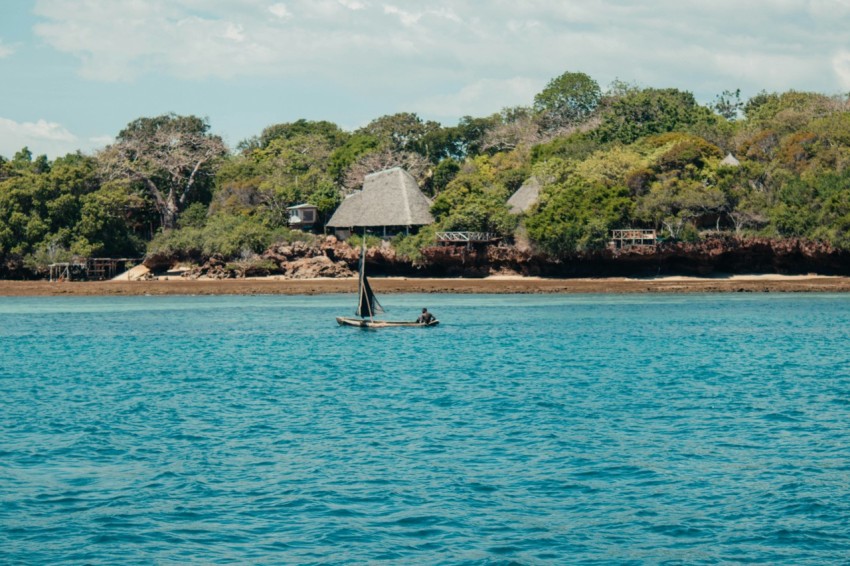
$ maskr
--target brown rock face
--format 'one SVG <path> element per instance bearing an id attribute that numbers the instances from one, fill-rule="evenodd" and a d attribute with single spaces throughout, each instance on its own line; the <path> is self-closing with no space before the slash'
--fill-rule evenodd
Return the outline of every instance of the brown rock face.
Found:
<path id="1" fill-rule="evenodd" d="M 206 278 L 220 279 L 274 275 L 280 275 L 294 279 L 319 278 L 338 278 L 351 277 L 354 273 L 350 266 L 356 266 L 359 259 L 359 250 L 353 250 L 347 244 L 338 242 L 335 238 L 329 238 L 316 244 L 301 242 L 275 244 L 265 251 L 261 256 L 241 261 L 228 261 L 220 256 L 212 256 L 201 266 L 193 269 L 183 276 L 191 279 Z"/>
<path id="2" fill-rule="evenodd" d="M 210 258 L 201 266 L 184 273 L 184 277 L 191 279 L 197 279 L 201 277 L 216 279 L 222 279 L 233 278 L 237 276 L 236 270 L 227 268 L 227 264 L 222 257 L 217 255 Z"/>
<path id="3" fill-rule="evenodd" d="M 322 255 L 320 256 L 308 257 L 299 259 L 286 263 L 284 273 L 287 277 L 295 279 L 320 278 L 336 278 L 351 277 L 356 274 L 342 261 L 335 262 L 326 256 Z"/>
<path id="4" fill-rule="evenodd" d="M 598 250 L 563 258 L 553 258 L 534 253 L 530 249 L 501 244 L 492 246 L 432 246 L 422 250 L 422 256 L 415 264 L 408 259 L 398 256 L 393 248 L 386 244 L 368 249 L 366 257 L 368 274 L 376 276 L 448 277 L 482 278 L 491 275 L 512 275 L 554 277 L 584 277 L 733 274 L 738 273 L 821 274 L 850 275 L 850 253 L 836 249 L 826 243 L 792 239 L 742 238 L 717 234 L 695 243 L 667 242 L 652 248 L 635 248 L 620 250 Z M 228 262 L 216 256 L 191 272 L 188 277 L 232 278 L 254 275 L 281 274 L 290 278 L 352 277 L 358 270 L 360 250 L 331 236 L 313 243 L 298 242 L 274 245 L 265 251 L 253 267 L 240 268 L 240 262 Z M 151 257 L 144 264 L 153 269 L 168 265 L 164 257 Z"/>
<path id="5" fill-rule="evenodd" d="M 829 243 L 796 239 L 775 239 L 754 237 L 738 238 L 731 236 L 717 235 L 696 243 L 663 243 L 654 254 L 646 257 L 646 262 L 654 262 L 662 273 L 688 273 L 700 275 L 715 273 L 763 273 L 796 274 L 816 273 L 825 274 L 850 274 L 850 256 L 847 252 L 834 248 Z"/>
<path id="6" fill-rule="evenodd" d="M 558 259 L 538 255 L 527 249 L 504 245 L 475 248 L 444 246 L 427 248 L 423 253 L 425 260 L 421 270 L 422 275 L 477 277 L 498 274 L 516 274 L 526 276 L 567 277 L 645 276 L 668 275 L 699 275 L 749 273 L 805 274 L 810 273 L 845 275 L 850 274 L 850 253 L 836 249 L 827 243 L 793 239 L 741 238 L 725 235 L 715 235 L 696 243 L 676 242 L 663 243 L 655 247 L 614 250 L 598 250 Z"/>
<path id="7" fill-rule="evenodd" d="M 555 265 L 554 260 L 547 260 L 525 249 L 504 245 L 496 246 L 477 246 L 469 248 L 462 246 L 434 246 L 422 250 L 425 261 L 422 270 L 433 276 L 486 277 L 490 275 L 511 275 L 536 276 L 545 274 L 545 264 Z"/>
<path id="8" fill-rule="evenodd" d="M 304 242 L 295 242 L 289 243 L 275 244 L 262 254 L 262 258 L 271 260 L 281 264 L 307 257 L 313 257 L 322 253 L 319 247 L 308 244 Z"/>
<path id="9" fill-rule="evenodd" d="M 145 258 L 142 264 L 153 272 L 164 271 L 171 267 L 174 263 L 174 258 L 169 255 L 163 254 L 159 254 L 151 254 L 145 257 Z"/>

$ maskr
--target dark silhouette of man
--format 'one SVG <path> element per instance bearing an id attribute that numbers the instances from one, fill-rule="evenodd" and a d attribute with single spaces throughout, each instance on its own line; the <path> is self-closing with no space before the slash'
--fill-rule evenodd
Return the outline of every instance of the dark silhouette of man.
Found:
<path id="1" fill-rule="evenodd" d="M 422 308 L 422 314 L 417 318 L 417 323 L 422 323 L 427 324 L 433 321 L 436 318 L 429 312 L 428 312 L 427 308 Z"/>

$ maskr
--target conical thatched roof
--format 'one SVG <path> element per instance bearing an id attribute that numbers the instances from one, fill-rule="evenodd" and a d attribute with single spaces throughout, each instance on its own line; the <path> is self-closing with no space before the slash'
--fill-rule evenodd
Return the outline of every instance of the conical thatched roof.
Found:
<path id="1" fill-rule="evenodd" d="M 740 166 L 740 161 L 735 158 L 731 153 L 728 153 L 726 157 L 720 162 L 720 165 L 725 166 L 735 167 Z"/>
<path id="2" fill-rule="evenodd" d="M 365 177 L 362 191 L 355 193 L 344 200 L 327 223 L 328 227 L 338 228 L 392 226 L 416 226 L 432 224 L 434 219 L 430 212 L 431 201 L 422 193 L 413 177 L 399 166 L 387 170 L 371 174 Z"/>
<path id="3" fill-rule="evenodd" d="M 522 186 L 508 199 L 507 204 L 511 213 L 518 214 L 528 211 L 538 200 L 541 187 L 540 181 L 534 175 L 524 182 Z"/>

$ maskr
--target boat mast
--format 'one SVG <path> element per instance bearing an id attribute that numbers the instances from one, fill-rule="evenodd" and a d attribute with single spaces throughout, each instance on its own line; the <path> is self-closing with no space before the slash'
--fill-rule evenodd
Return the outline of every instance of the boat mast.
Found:
<path id="1" fill-rule="evenodd" d="M 371 322 L 373 319 L 373 314 L 372 310 L 371 299 L 366 293 L 365 278 L 366 241 L 366 231 L 364 226 L 363 232 L 359 280 L 359 300 L 361 307 L 361 317 L 362 315 L 362 304 L 366 303 L 368 311 L 368 315 Z"/>

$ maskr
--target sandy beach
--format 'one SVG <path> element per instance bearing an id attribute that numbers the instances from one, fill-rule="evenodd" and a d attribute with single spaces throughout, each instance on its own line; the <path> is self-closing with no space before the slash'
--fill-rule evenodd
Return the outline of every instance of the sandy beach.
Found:
<path id="1" fill-rule="evenodd" d="M 645 279 L 615 278 L 581 279 L 554 279 L 511 277 L 492 277 L 480 279 L 371 278 L 370 282 L 377 293 L 504 293 L 534 294 L 558 293 L 713 293 L 752 292 L 810 292 L 839 293 L 850 292 L 850 278 L 823 276 L 738 275 L 734 276 L 705 278 L 687 277 L 669 277 Z M 176 277 L 145 281 L 61 282 L 35 281 L 0 281 L 0 296 L 101 296 L 188 295 L 243 295 L 264 294 L 305 295 L 356 292 L 357 279 L 286 279 L 282 278 L 212 279 L 191 280 Z"/>

